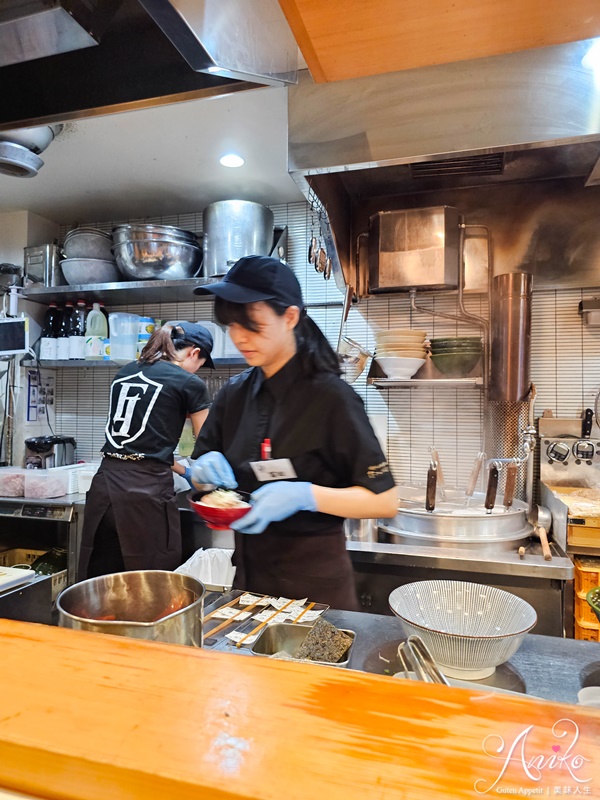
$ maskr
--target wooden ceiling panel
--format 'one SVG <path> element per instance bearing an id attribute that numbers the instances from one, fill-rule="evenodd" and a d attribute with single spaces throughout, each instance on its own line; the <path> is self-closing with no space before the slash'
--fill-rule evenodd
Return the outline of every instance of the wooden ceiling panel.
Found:
<path id="1" fill-rule="evenodd" d="M 600 36 L 600 0 L 451 0 L 279 0 L 314 81 L 321 83 L 484 57 L 593 38 Z"/>

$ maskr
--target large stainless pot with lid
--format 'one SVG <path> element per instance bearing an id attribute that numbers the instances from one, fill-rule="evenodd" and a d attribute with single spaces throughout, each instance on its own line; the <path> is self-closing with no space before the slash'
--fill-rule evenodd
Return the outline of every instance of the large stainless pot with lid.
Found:
<path id="1" fill-rule="evenodd" d="M 274 215 L 270 209 L 258 203 L 241 200 L 226 200 L 213 203 L 203 210 L 203 224 L 204 276 L 209 277 L 224 275 L 239 258 L 249 255 L 270 255 L 273 249 L 274 231 Z"/>
<path id="2" fill-rule="evenodd" d="M 509 507 L 497 506 L 490 512 L 485 506 L 486 494 L 476 491 L 467 503 L 464 492 L 456 490 L 446 490 L 445 500 L 437 503 L 433 511 L 426 510 L 426 492 L 425 488 L 402 486 L 399 490 L 401 508 L 394 519 L 379 525 L 394 541 L 413 544 L 494 551 L 513 550 L 530 537 L 534 530 L 527 520 L 528 508 L 526 503 L 515 499 Z"/>
<path id="3" fill-rule="evenodd" d="M 202 646 L 203 606 L 205 591 L 203 584 L 191 576 L 160 570 L 142 570 L 110 574 L 82 581 L 64 590 L 58 597 L 59 625 L 63 627 L 148 640 L 187 645 Z"/>

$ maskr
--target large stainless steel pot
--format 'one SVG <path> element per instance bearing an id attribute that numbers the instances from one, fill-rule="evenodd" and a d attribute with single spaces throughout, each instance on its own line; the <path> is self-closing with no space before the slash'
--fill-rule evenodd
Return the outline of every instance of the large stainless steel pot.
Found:
<path id="1" fill-rule="evenodd" d="M 173 572 L 154 570 L 145 570 L 110 574 L 82 581 L 64 590 L 58 597 L 59 625 L 68 628 L 118 635 L 140 639 L 202 647 L 204 585 L 193 577 Z M 181 602 L 186 603 L 180 610 L 168 611 L 177 608 Z"/>
<path id="2" fill-rule="evenodd" d="M 233 264 L 240 258 L 247 255 L 270 255 L 273 249 L 274 229 L 274 215 L 270 209 L 258 203 L 240 200 L 227 200 L 214 203 L 206 207 L 203 212 L 203 225 L 204 273 L 205 277 L 224 275 Z"/>
<path id="3" fill-rule="evenodd" d="M 491 514 L 487 513 L 484 505 L 485 497 L 484 493 L 475 493 L 467 506 L 463 492 L 447 490 L 445 501 L 437 503 L 433 512 L 425 511 L 425 489 L 400 487 L 401 507 L 393 520 L 379 525 L 383 530 L 392 536 L 394 541 L 400 540 L 406 543 L 433 546 L 442 545 L 446 547 L 485 550 L 489 552 L 514 549 L 532 535 L 533 529 L 527 520 L 528 507 L 526 503 L 515 500 L 509 510 L 497 506 Z"/>

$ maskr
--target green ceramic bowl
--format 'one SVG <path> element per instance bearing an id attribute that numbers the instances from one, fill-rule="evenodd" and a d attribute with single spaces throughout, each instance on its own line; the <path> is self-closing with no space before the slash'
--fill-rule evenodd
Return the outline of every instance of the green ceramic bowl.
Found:
<path id="1" fill-rule="evenodd" d="M 462 337 L 464 338 L 446 339 L 434 339 L 430 340 L 432 352 L 454 352 L 473 351 L 477 350 L 479 353 L 482 349 L 482 343 L 480 337 Z"/>
<path id="2" fill-rule="evenodd" d="M 464 377 L 469 374 L 481 358 L 481 352 L 463 352 L 459 353 L 432 353 L 431 359 L 435 367 L 446 376 L 451 377 Z"/>
<path id="3" fill-rule="evenodd" d="M 588 591 L 586 597 L 587 601 L 593 610 L 600 621 L 600 587 L 595 587 Z"/>

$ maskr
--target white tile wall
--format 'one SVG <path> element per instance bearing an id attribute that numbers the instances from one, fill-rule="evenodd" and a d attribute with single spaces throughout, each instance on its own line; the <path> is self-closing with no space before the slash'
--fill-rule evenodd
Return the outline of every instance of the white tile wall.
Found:
<path id="1" fill-rule="evenodd" d="M 365 384 L 368 367 L 353 386 L 363 399 L 379 438 L 384 442 L 397 481 L 424 481 L 429 458 L 428 447 L 433 444 L 439 451 L 447 484 L 465 486 L 475 455 L 482 449 L 483 427 L 483 404 L 480 390 L 471 388 L 451 389 L 436 388 L 394 389 L 378 390 Z M 548 408 L 558 416 L 579 416 L 583 408 L 592 405 L 600 384 L 600 330 L 584 327 L 576 309 L 581 298 L 594 296 L 593 290 L 571 290 L 534 291 L 532 337 L 532 379 L 538 389 L 537 414 Z M 57 370 L 57 432 L 76 435 L 78 458 L 97 458 L 103 439 L 108 389 L 115 370 L 83 367 Z M 328 307 L 311 308 L 310 313 L 335 346 L 339 330 L 342 297 L 333 279 L 327 282 L 307 262 L 308 241 L 318 224 L 307 203 L 272 206 L 276 224 L 289 226 L 289 262 L 300 280 L 307 303 L 329 303 Z M 475 328 L 411 311 L 407 294 L 376 295 L 352 307 L 346 327 L 347 334 L 373 350 L 375 330 L 404 326 L 426 330 L 429 336 L 474 335 Z M 129 311 L 163 319 L 186 318 L 195 320 L 212 319 L 212 302 L 191 300 L 184 303 L 157 303 L 128 306 Z M 456 313 L 456 296 L 449 293 L 420 295 L 418 304 L 433 310 Z M 202 213 L 145 219 L 140 221 L 171 224 L 202 233 Z M 468 311 L 487 318 L 487 296 L 475 294 L 464 297 Z M 213 391 L 236 370 L 224 369 L 206 378 Z M 117 222 L 97 225 L 108 232 Z"/>

